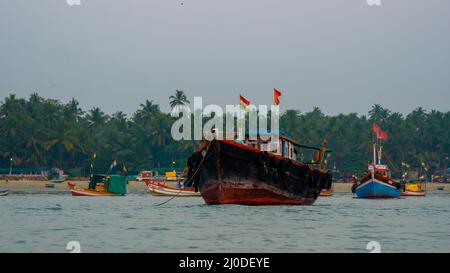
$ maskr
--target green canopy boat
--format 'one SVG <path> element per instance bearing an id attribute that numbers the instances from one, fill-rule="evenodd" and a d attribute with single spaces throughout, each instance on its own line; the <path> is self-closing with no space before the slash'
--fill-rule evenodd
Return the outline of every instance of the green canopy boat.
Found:
<path id="1" fill-rule="evenodd" d="M 122 196 L 127 194 L 127 181 L 125 176 L 119 175 L 111 175 L 95 174 L 91 176 L 88 189 L 76 189 L 74 184 L 68 182 L 69 188 L 73 196 Z"/>

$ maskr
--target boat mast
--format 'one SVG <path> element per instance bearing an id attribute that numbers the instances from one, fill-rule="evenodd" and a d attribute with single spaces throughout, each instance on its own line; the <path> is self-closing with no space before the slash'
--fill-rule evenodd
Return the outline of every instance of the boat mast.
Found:
<path id="1" fill-rule="evenodd" d="M 378 165 L 381 165 L 382 149 L 382 146 L 381 141 L 380 139 L 379 148 L 378 161 Z"/>
<path id="2" fill-rule="evenodd" d="M 376 154 L 376 143 L 374 140 L 373 145 L 373 165 L 375 165 L 377 161 Z"/>
<path id="3" fill-rule="evenodd" d="M 373 159 L 371 173 L 371 177 L 373 181 L 374 178 L 375 171 L 376 161 L 376 143 L 374 140 L 373 145 Z"/>

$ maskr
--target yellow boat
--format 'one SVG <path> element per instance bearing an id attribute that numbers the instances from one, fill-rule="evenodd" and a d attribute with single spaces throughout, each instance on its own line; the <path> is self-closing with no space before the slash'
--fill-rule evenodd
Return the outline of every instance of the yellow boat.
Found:
<path id="1" fill-rule="evenodd" d="M 402 190 L 401 192 L 401 196 L 425 196 L 426 194 L 426 187 L 424 187 L 421 183 L 417 183 L 409 182 L 404 185 Z"/>
<path id="2" fill-rule="evenodd" d="M 333 187 L 331 188 L 327 190 L 328 189 L 324 189 L 320 192 L 320 196 L 323 197 L 329 197 L 333 195 L 334 194 L 334 190 Z"/>

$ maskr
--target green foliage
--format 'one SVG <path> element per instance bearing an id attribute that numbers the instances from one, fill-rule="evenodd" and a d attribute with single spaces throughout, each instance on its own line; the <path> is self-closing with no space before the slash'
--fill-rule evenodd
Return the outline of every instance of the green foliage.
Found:
<path id="1" fill-rule="evenodd" d="M 158 167 L 171 167 L 174 160 L 176 168 L 183 167 L 188 156 L 201 144 L 197 141 L 174 141 L 170 134 L 171 126 L 174 120 L 169 114 L 161 112 L 159 106 L 149 99 L 141 104 L 135 113 L 128 117 L 121 111 L 109 116 L 96 107 L 84 113 L 75 98 L 66 103 L 43 98 L 34 92 L 28 99 L 18 98 L 12 94 L 5 98 L 0 105 L 0 166 L 8 168 L 12 157 L 15 167 L 57 167 L 66 170 L 75 170 L 74 175 L 89 172 L 93 153 L 97 154 L 94 166 L 96 172 L 106 172 L 114 159 L 121 163 L 125 163 L 130 172 L 135 173 L 140 170 Z M 330 169 L 335 165 L 342 172 L 362 172 L 371 158 L 371 124 L 376 121 L 389 135 L 389 139 L 384 146 L 386 153 L 397 168 L 401 162 L 406 162 L 418 169 L 421 162 L 426 162 L 432 171 L 445 166 L 445 157 L 449 155 L 450 145 L 449 136 L 450 112 L 445 113 L 433 110 L 428 112 L 419 107 L 406 116 L 386 109 L 379 105 L 374 105 L 367 116 L 360 116 L 354 113 L 329 116 L 323 114 L 317 106 L 310 112 L 303 113 L 297 110 L 288 110 L 281 115 L 280 128 L 302 144 L 317 146 L 321 146 L 322 140 L 326 138 L 333 153 L 328 160 Z M 189 103 L 183 91 L 177 91 L 170 99 L 171 108 Z M 313 153 L 301 150 L 305 161 L 313 160 Z"/>
<path id="2" fill-rule="evenodd" d="M 389 135 L 389 139 L 384 145 L 384 153 L 389 160 L 392 169 L 400 169 L 401 162 L 406 162 L 414 168 L 420 168 L 421 162 L 425 162 L 433 170 L 445 167 L 447 163 L 445 158 L 449 155 L 450 149 L 449 135 L 450 131 L 450 112 L 444 113 L 434 110 L 428 113 L 422 108 L 418 108 L 405 117 L 399 113 L 388 110 L 379 105 L 374 105 L 369 112 L 369 118 L 352 113 L 345 115 L 341 114 L 336 116 L 325 116 L 318 108 L 314 108 L 312 112 L 302 114 L 296 110 L 288 110 L 281 116 L 280 127 L 291 136 L 302 143 L 319 146 L 324 138 L 328 139 L 330 148 L 333 152 L 329 161 L 332 167 L 335 162 L 337 167 L 341 172 L 359 173 L 363 171 L 371 159 L 372 153 L 370 141 L 372 140 L 371 126 L 373 122 L 378 123 Z"/>

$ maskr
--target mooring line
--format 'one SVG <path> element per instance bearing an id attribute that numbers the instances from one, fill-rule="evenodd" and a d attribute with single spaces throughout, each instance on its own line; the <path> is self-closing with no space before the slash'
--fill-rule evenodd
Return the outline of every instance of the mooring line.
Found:
<path id="1" fill-rule="evenodd" d="M 187 181 L 188 182 L 193 179 L 199 170 L 208 154 L 209 149 L 211 145 L 212 141 L 207 145 L 206 152 L 199 165 L 192 176 L 183 182 L 184 185 Z M 173 196 L 167 200 L 161 203 L 154 205 L 156 206 L 160 206 L 165 204 L 169 202 L 179 195 L 181 193 L 182 189 L 180 189 L 177 194 Z"/>

